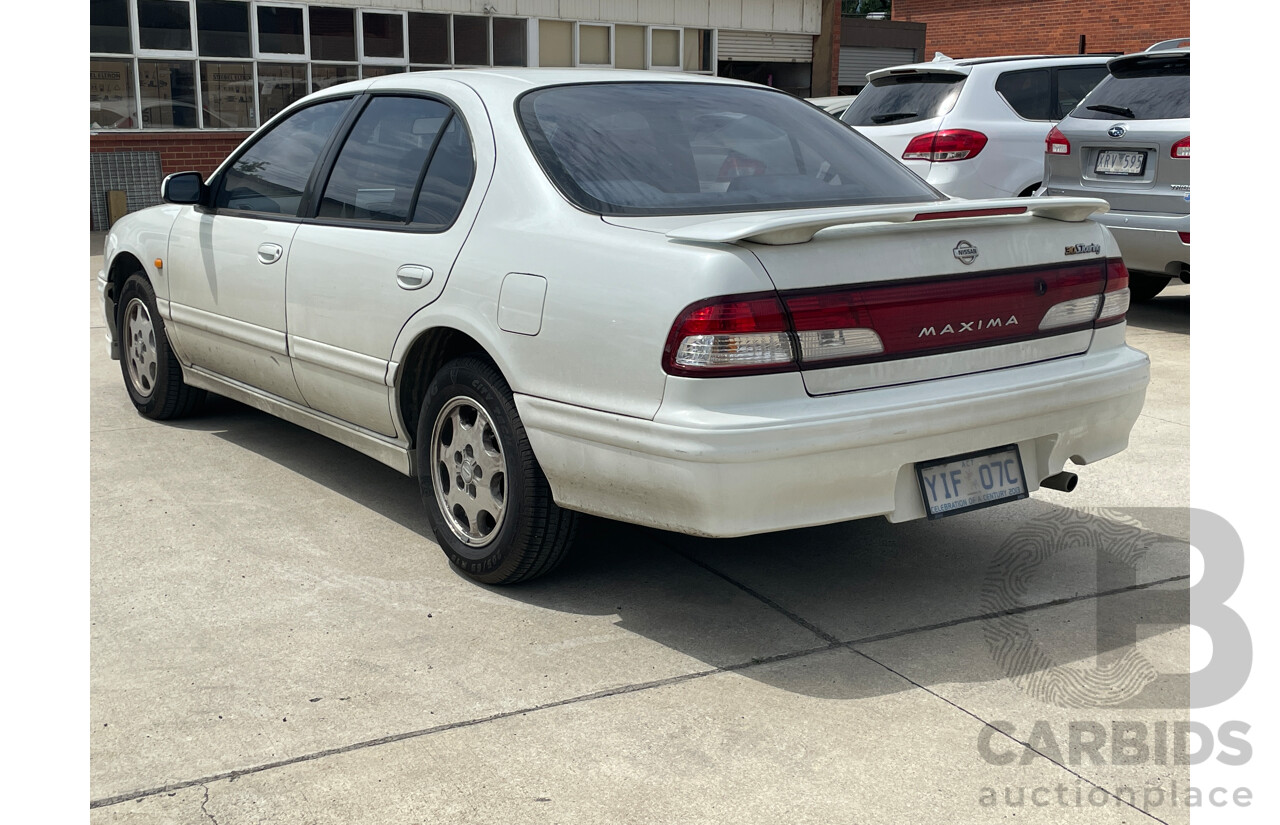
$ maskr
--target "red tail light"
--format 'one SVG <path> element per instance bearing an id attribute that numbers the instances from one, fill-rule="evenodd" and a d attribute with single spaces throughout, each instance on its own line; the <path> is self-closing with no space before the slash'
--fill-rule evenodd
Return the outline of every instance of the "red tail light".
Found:
<path id="1" fill-rule="evenodd" d="M 1102 307 L 1099 312 L 1095 327 L 1107 326 L 1124 321 L 1130 302 L 1129 277 L 1126 266 L 1120 258 L 1106 260 L 1106 281 Z"/>
<path id="2" fill-rule="evenodd" d="M 932 162 L 946 162 L 970 159 L 978 155 L 989 140 L 986 136 L 979 132 L 961 129 L 951 129 L 932 132 L 914 137 L 908 145 L 902 156 L 903 160 L 924 160 Z"/>
<path id="3" fill-rule="evenodd" d="M 1190 232 L 1189 231 L 1185 232 L 1179 232 L 1178 234 L 1180 239 L 1182 243 L 1189 245 L 1190 243 Z"/>
<path id="4" fill-rule="evenodd" d="M 668 374 L 695 377 L 747 375 L 881 361 L 943 353 L 1045 337 L 1122 322 L 1129 305 L 1128 272 L 1119 258 L 1078 264 L 1001 272 L 956 279 L 931 278 L 912 282 L 790 292 L 777 296 L 767 293 L 723 297 L 690 305 L 675 321 L 664 349 L 663 368 Z"/>
<path id="5" fill-rule="evenodd" d="M 1071 151 L 1070 143 L 1063 133 L 1055 126 L 1050 130 L 1045 139 L 1045 154 L 1064 155 L 1069 155 Z"/>
<path id="6" fill-rule="evenodd" d="M 731 296 L 697 303 L 686 308 L 677 319 L 669 335 L 663 354 L 663 368 L 669 374 L 687 376 L 722 376 L 755 374 L 790 370 L 796 368 L 790 327 L 779 299 L 772 292 L 750 295 Z"/>
<path id="7" fill-rule="evenodd" d="M 1190 159 L 1190 137 L 1189 135 L 1178 141 L 1172 146 L 1170 156 L 1177 159 Z"/>

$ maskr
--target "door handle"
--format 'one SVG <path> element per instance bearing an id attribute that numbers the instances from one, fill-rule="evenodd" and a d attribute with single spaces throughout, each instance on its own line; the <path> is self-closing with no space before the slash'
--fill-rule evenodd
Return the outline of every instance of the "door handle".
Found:
<path id="1" fill-rule="evenodd" d="M 259 246 L 258 251 L 258 260 L 263 264 L 269 265 L 279 260 L 283 254 L 283 250 L 280 245 L 272 243 L 264 243 Z"/>
<path id="2" fill-rule="evenodd" d="M 397 271 L 397 281 L 400 287 L 407 290 L 413 290 L 421 288 L 430 282 L 433 276 L 433 270 L 429 267 L 418 265 L 403 265 Z"/>

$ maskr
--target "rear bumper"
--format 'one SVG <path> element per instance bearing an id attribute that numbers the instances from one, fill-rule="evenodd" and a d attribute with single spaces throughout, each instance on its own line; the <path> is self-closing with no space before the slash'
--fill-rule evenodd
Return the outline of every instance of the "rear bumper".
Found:
<path id="1" fill-rule="evenodd" d="M 1126 267 L 1133 272 L 1161 273 L 1174 277 L 1189 269 L 1190 257 L 1190 246 L 1182 241 L 1179 232 L 1190 232 L 1190 215 L 1156 215 L 1111 211 L 1093 218 L 1109 228 L 1118 243 Z"/>
<path id="2" fill-rule="evenodd" d="M 1122 345 L 1091 354 L 993 372 L 818 398 L 805 397 L 796 374 L 771 378 L 794 379 L 798 393 L 786 400 L 709 408 L 681 401 L 692 379 L 669 379 L 667 396 L 654 421 L 630 418 L 523 395 L 515 399 L 532 445 L 559 504 L 570 509 L 690 534 L 727 537 L 790 529 L 881 515 L 898 522 L 925 516 L 913 464 L 1017 442 L 1033 490 L 1041 480 L 1061 471 L 1066 462 L 1089 463 L 1122 451 L 1143 405 L 1149 372 L 1147 355 Z"/>

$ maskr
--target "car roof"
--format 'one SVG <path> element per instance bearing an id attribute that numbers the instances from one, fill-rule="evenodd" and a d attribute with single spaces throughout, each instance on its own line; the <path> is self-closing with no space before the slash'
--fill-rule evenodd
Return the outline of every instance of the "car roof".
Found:
<path id="1" fill-rule="evenodd" d="M 308 97 L 316 99 L 323 96 L 340 95 L 364 90 L 430 91 L 436 89 L 440 80 L 455 81 L 471 87 L 483 97 L 494 96 L 513 98 L 532 89 L 573 84 L 619 82 L 674 83 L 730 85 L 766 88 L 754 83 L 699 74 L 633 70 L 568 68 L 475 68 L 399 73 L 335 85 Z"/>
<path id="2" fill-rule="evenodd" d="M 1086 63 L 1091 62 L 1103 63 L 1119 55 L 1113 52 L 1100 54 L 1028 55 L 996 56 L 954 59 L 945 57 L 931 61 L 889 67 L 868 73 L 867 77 L 872 80 L 896 73 L 925 73 L 929 72 L 963 74 L 970 74 L 974 68 L 988 65 L 1016 63 L 1023 64 L 1028 68 L 1078 62 Z"/>

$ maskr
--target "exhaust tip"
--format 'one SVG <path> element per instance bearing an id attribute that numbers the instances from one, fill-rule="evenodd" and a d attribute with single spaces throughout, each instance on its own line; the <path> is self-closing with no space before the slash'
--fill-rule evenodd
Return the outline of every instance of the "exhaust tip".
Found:
<path id="1" fill-rule="evenodd" d="M 1041 482 L 1041 487 L 1043 487 L 1064 492 L 1072 492 L 1076 487 L 1078 483 L 1078 475 L 1072 472 L 1064 471 L 1044 479 Z"/>

